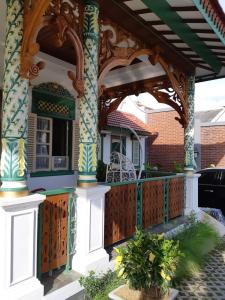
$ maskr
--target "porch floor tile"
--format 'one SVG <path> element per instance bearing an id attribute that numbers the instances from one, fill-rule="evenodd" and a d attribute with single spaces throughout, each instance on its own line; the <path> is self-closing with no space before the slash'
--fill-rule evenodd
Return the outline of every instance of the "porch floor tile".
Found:
<path id="1" fill-rule="evenodd" d="M 212 300 L 225 300 L 225 237 L 224 237 L 221 244 L 214 250 L 212 252 L 208 258 L 206 263 L 204 267 L 201 272 L 195 274 L 192 278 L 183 280 L 180 285 L 176 287 L 179 291 L 179 296 L 178 294 L 177 300 Z"/>

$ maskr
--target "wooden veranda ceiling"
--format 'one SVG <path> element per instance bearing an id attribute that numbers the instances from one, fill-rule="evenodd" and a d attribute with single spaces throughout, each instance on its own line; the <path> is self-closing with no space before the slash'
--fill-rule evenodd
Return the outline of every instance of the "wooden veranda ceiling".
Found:
<path id="1" fill-rule="evenodd" d="M 225 76 L 225 20 L 223 12 L 216 0 L 200 0 L 198 2 L 212 3 L 212 12 L 218 17 L 217 26 L 213 27 L 218 29 L 218 35 L 208 23 L 200 11 L 196 4 L 198 0 L 160 0 L 154 1 L 142 0 L 106 0 L 108 1 L 99 0 L 100 6 L 100 18 L 108 18 L 124 28 L 151 47 L 157 45 L 164 49 L 164 57 L 173 61 L 187 73 L 190 72 L 196 68 L 196 80 L 201 81 Z M 73 47 L 69 42 L 65 42 L 62 48 L 56 48 L 52 45 L 50 37 L 51 33 L 50 28 L 43 28 L 37 37 L 42 51 L 68 62 L 76 64 Z M 176 22 L 173 24 L 168 24 L 167 19 L 157 11 L 157 4 L 159 9 L 161 5 L 165 5 L 165 7 L 171 15 L 170 17 L 175 19 L 186 32 L 186 36 L 176 28 Z M 156 7 L 150 8 L 151 3 L 157 3 Z M 138 63 L 137 59 L 132 63 Z"/>

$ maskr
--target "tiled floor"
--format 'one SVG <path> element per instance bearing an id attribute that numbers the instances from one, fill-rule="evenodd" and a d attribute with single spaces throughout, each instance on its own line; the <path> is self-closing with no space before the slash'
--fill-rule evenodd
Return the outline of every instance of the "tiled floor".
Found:
<path id="1" fill-rule="evenodd" d="M 177 300 L 225 300 L 225 237 L 220 245 L 217 249 L 213 251 L 208 259 L 206 264 L 202 271 L 191 278 L 182 282 L 177 288 L 180 291 Z"/>

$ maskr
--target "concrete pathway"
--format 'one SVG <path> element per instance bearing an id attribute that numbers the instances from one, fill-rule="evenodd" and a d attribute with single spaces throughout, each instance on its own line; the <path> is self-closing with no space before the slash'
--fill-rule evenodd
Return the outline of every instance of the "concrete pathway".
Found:
<path id="1" fill-rule="evenodd" d="M 189 279 L 185 279 L 177 288 L 180 292 L 176 300 L 225 300 L 225 238 L 223 238 L 221 245 L 217 246 L 219 247 L 213 251 L 207 260 L 207 262 L 201 272 L 196 274 L 196 275 Z"/>

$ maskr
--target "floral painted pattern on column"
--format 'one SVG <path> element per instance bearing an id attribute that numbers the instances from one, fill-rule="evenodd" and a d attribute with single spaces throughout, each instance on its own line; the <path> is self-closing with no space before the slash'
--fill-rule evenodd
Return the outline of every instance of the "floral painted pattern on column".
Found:
<path id="1" fill-rule="evenodd" d="M 20 78 L 20 56 L 23 33 L 23 18 L 24 0 L 7 0 L 7 17 L 5 45 L 4 67 L 3 88 L 3 100 L 2 123 L 2 143 L 1 166 L 1 178 L 2 182 L 1 191 L 18 192 L 22 190 L 26 190 L 27 158 L 26 144 L 27 142 L 27 128 L 28 106 L 28 93 L 29 83 L 27 79 Z"/>
<path id="2" fill-rule="evenodd" d="M 191 75 L 188 79 L 187 101 L 188 107 L 188 123 L 186 128 L 185 129 L 184 147 L 185 149 L 185 171 L 193 171 L 194 169 L 195 164 L 194 159 L 194 108 L 195 102 L 194 104 L 195 90 L 195 77 Z"/>
<path id="3" fill-rule="evenodd" d="M 80 104 L 80 128 L 79 161 L 79 185 L 92 185 L 96 183 L 97 153 L 97 136 L 98 128 L 97 130 L 98 110 L 98 69 L 99 29 L 98 18 L 99 10 L 97 2 L 89 0 L 90 1 L 85 1 L 84 22 L 84 44 L 83 42 L 84 50 L 84 95 L 81 99 Z"/>

